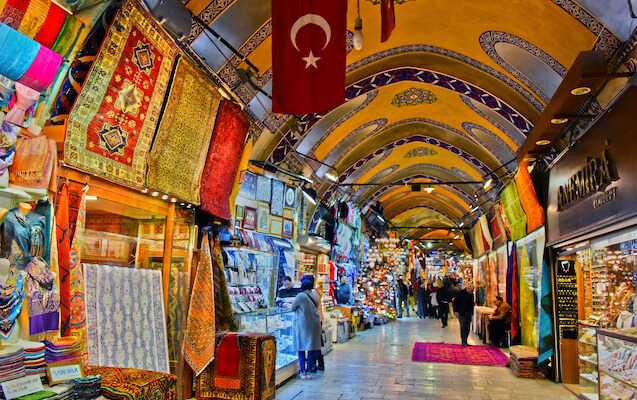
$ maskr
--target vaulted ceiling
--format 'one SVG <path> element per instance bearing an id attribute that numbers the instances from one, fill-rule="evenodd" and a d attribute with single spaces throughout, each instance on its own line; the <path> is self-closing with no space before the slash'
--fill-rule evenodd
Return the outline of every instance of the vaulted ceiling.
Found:
<path id="1" fill-rule="evenodd" d="M 631 21 L 627 0 L 539 0 L 517 1 L 487 0 L 479 1 L 395 0 L 396 27 L 387 42 L 380 43 L 380 0 L 360 0 L 360 15 L 363 22 L 364 45 L 360 51 L 352 49 L 352 34 L 357 13 L 357 0 L 348 0 L 348 46 L 346 80 L 346 103 L 328 113 L 298 116 L 272 114 L 270 99 L 241 79 L 237 71 L 249 69 L 246 63 L 195 23 L 188 40 L 192 48 L 238 96 L 263 130 L 254 148 L 252 159 L 265 160 L 294 169 L 305 165 L 305 174 L 311 174 L 320 195 L 327 200 L 346 193 L 362 207 L 380 201 L 387 219 L 395 226 L 410 226 L 398 233 L 414 238 L 429 237 L 431 233 L 416 227 L 435 226 L 456 227 L 470 212 L 475 193 L 482 185 L 457 183 L 435 186 L 433 192 L 411 192 L 409 186 L 388 184 L 410 183 L 479 182 L 495 169 L 497 177 L 516 168 L 513 158 L 579 52 L 594 49 L 603 50 L 609 59 L 631 35 Z M 185 5 L 229 42 L 258 69 L 258 85 L 267 93 L 271 93 L 271 17 L 270 0 L 190 0 Z M 379 185 L 337 186 L 325 179 L 326 166 L 299 155 L 307 155 L 335 168 L 339 174 L 339 184 L 374 183 Z M 316 214 L 312 221 L 314 227 L 319 218 Z"/>

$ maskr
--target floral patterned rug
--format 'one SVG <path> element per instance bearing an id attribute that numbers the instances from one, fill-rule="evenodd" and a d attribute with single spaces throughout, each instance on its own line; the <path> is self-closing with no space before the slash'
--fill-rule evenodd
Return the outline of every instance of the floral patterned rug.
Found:
<path id="1" fill-rule="evenodd" d="M 413 349 L 412 356 L 412 361 L 462 364 L 477 365 L 506 366 L 509 357 L 498 348 L 493 346 L 472 346 L 464 347 L 458 344 L 422 342 L 416 342 Z"/>

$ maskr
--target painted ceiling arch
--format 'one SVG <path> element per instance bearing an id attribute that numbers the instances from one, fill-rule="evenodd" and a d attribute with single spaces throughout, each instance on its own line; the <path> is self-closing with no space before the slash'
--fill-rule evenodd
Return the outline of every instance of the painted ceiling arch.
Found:
<path id="1" fill-rule="evenodd" d="M 345 192 L 361 203 L 379 200 L 391 211 L 394 225 L 407 218 L 420 225 L 432 221 L 453 225 L 468 210 L 479 185 L 439 186 L 432 195 L 410 194 L 405 187 L 385 186 L 340 187 L 325 181 L 327 166 L 301 157 L 297 153 L 315 158 L 337 170 L 340 183 L 376 183 L 480 180 L 513 158 L 568 68 L 581 51 L 596 49 L 604 51 L 609 60 L 633 33 L 625 0 L 585 0 L 534 0 L 515 2 L 498 0 L 443 2 L 415 0 L 395 4 L 396 27 L 386 42 L 380 43 L 380 6 L 369 0 L 359 0 L 365 43 L 361 50 L 353 50 L 351 41 L 357 0 L 348 0 L 347 27 L 349 31 L 346 64 L 346 103 L 327 113 L 296 116 L 272 114 L 270 101 L 262 94 L 258 95 L 240 80 L 237 69 L 247 69 L 243 56 L 258 67 L 257 80 L 261 88 L 270 94 L 272 74 L 271 49 L 271 7 L 269 1 L 233 0 L 185 0 L 186 6 L 237 48 L 242 57 L 237 56 L 204 33 L 201 26 L 194 23 L 188 42 L 227 86 L 239 97 L 262 131 L 251 158 L 293 167 L 302 164 L 315 182 L 317 191 L 326 199 Z M 316 213 L 311 219 L 313 228 L 318 220 Z M 506 169 L 513 170 L 517 165 L 511 162 Z M 411 231 L 410 236 L 417 237 L 421 232 Z"/>

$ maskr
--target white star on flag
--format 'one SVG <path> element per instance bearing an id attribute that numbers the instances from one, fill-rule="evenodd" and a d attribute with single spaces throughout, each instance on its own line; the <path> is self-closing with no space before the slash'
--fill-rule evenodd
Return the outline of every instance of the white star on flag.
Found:
<path id="1" fill-rule="evenodd" d="M 305 70 L 306 69 L 311 65 L 315 68 L 318 68 L 315 62 L 321 59 L 320 57 L 315 57 L 312 52 L 311 49 L 308 57 L 301 58 L 306 62 Z"/>

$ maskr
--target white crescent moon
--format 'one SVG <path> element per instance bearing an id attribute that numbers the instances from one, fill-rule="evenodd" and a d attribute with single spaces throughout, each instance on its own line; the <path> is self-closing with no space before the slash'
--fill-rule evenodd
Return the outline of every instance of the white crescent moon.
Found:
<path id="1" fill-rule="evenodd" d="M 326 35 L 326 40 L 323 49 L 327 46 L 331 38 L 331 30 L 330 26 L 326 20 L 322 16 L 315 14 L 306 14 L 297 19 L 293 25 L 290 32 L 290 36 L 292 43 L 297 50 L 300 51 L 297 45 L 296 41 L 296 37 L 299 30 L 306 25 L 310 24 L 314 24 L 318 26 L 323 29 Z"/>

